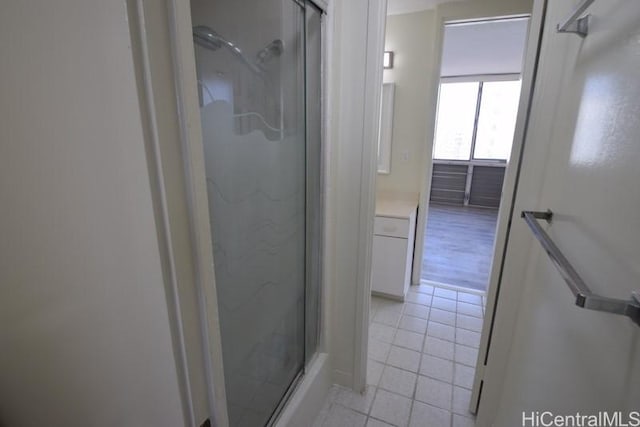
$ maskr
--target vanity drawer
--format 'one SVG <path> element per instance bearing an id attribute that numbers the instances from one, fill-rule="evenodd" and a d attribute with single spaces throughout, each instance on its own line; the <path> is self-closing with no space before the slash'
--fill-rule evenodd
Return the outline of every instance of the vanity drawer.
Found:
<path id="1" fill-rule="evenodd" d="M 376 215 L 374 225 L 374 233 L 375 235 L 405 238 L 409 238 L 410 227 L 409 220 L 405 219 L 377 216 Z"/>

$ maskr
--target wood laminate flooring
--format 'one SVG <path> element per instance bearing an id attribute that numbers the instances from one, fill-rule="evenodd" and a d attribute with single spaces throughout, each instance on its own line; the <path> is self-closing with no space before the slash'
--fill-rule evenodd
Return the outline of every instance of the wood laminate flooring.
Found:
<path id="1" fill-rule="evenodd" d="M 491 209 L 444 205 L 431 203 L 429 208 L 422 263 L 421 279 L 483 291 L 487 288 L 493 252 L 493 244 L 495 235 L 498 210 Z"/>

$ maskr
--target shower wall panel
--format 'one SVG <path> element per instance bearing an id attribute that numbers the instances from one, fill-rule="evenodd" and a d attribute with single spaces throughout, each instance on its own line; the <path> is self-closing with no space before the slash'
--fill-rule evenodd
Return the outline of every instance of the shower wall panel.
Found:
<path id="1" fill-rule="evenodd" d="M 317 311 L 318 298 L 314 300 L 315 310 L 306 306 L 306 287 L 309 275 L 307 257 L 309 248 L 307 214 L 309 198 L 307 188 L 308 163 L 320 162 L 318 156 L 310 159 L 307 155 L 307 128 L 305 98 L 305 9 L 293 0 L 250 1 L 246 0 L 192 0 L 196 59 L 206 176 L 221 331 L 223 359 L 230 422 L 232 426 L 263 426 L 268 422 L 305 365 L 305 319 Z M 319 191 L 313 191 L 313 197 L 319 197 Z M 318 342 L 312 341 L 313 351 Z"/>

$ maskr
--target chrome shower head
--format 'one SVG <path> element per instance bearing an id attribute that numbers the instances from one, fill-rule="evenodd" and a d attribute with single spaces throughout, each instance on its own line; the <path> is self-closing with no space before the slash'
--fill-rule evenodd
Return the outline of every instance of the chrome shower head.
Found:
<path id="1" fill-rule="evenodd" d="M 215 51 L 221 48 L 224 44 L 233 45 L 209 27 L 203 25 L 193 27 L 193 34 L 194 42 L 201 46 L 209 49 Z"/>
<path id="2" fill-rule="evenodd" d="M 274 40 L 256 54 L 257 59 L 256 62 L 261 66 L 267 63 L 273 59 L 273 58 L 281 56 L 284 49 L 284 45 L 281 39 Z"/>
<path id="3" fill-rule="evenodd" d="M 255 62 L 248 59 L 241 50 L 235 44 L 219 34 L 211 28 L 203 25 L 193 27 L 192 31 L 194 42 L 198 45 L 212 51 L 216 51 L 222 48 L 225 48 L 247 65 L 254 73 L 260 74 L 264 72 L 263 65 L 282 54 L 283 50 L 283 42 L 278 38 L 257 53 Z"/>
<path id="4" fill-rule="evenodd" d="M 242 50 L 233 43 L 219 34 L 208 26 L 200 25 L 192 28 L 194 42 L 199 45 L 209 50 L 216 51 L 222 48 L 229 50 L 232 54 L 238 58 L 256 74 L 259 74 L 263 71 L 251 61 L 243 54 Z"/>

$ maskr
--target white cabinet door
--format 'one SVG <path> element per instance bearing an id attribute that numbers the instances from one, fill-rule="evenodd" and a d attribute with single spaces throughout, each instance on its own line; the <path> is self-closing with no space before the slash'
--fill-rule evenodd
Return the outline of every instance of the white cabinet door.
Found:
<path id="1" fill-rule="evenodd" d="M 407 239 L 374 235 L 373 240 L 372 279 L 372 291 L 399 298 L 404 300 L 404 287 L 407 257 Z"/>
<path id="2" fill-rule="evenodd" d="M 640 328 L 626 317 L 578 308 L 566 283 L 518 214 L 522 209 L 553 210 L 553 223 L 544 225 L 550 236 L 593 292 L 612 298 L 630 299 L 632 291 L 640 285 L 639 255 L 640 251 L 640 143 L 640 83 L 639 79 L 640 1 L 626 0 L 613 2 L 597 1 L 589 8 L 594 24 L 586 38 L 556 33 L 555 24 L 562 21 L 575 5 L 575 0 L 549 1 L 538 75 L 542 89 L 534 100 L 523 159 L 522 172 L 507 253 L 479 412 L 478 425 L 509 426 L 522 425 L 523 412 L 530 416 L 532 411 L 552 411 L 554 415 L 595 414 L 599 411 L 624 411 L 638 410 L 640 399 Z M 549 151 L 540 154 L 546 161 L 533 162 L 542 147 Z M 545 123 L 552 123 L 551 133 L 540 132 Z M 546 90 L 556 84 L 559 90 Z M 540 188 L 538 178 L 545 179 Z"/>

